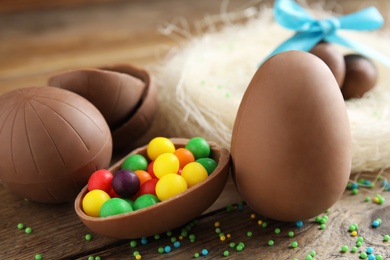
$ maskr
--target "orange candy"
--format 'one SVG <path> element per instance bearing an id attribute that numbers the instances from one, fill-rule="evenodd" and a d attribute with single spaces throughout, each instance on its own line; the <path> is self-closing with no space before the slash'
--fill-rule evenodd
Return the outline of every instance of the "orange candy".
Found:
<path id="1" fill-rule="evenodd" d="M 195 160 L 195 158 L 191 151 L 185 148 L 179 148 L 175 150 L 174 154 L 179 160 L 179 168 L 184 168 L 184 166 L 191 162 L 194 162 Z"/>
<path id="2" fill-rule="evenodd" d="M 138 177 L 140 181 L 140 186 L 145 182 L 151 179 L 152 179 L 152 177 L 147 171 L 141 170 L 137 170 L 133 172 L 138 176 Z"/>

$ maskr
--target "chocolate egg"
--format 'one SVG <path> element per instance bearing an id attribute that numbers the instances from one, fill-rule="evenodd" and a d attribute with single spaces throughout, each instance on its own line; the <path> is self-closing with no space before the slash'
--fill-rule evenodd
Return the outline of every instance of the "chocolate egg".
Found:
<path id="1" fill-rule="evenodd" d="M 359 98 L 361 97 L 375 86 L 377 81 L 377 71 L 375 66 L 372 61 L 365 57 L 359 54 L 350 54 L 344 56 L 346 67 L 346 76 L 343 84 L 341 90 L 345 100 L 353 98 Z"/>
<path id="2" fill-rule="evenodd" d="M 352 159 L 351 150 L 351 136 L 345 104 L 338 85 L 328 66 L 321 60 L 310 53 L 298 51 L 289 51 L 272 56 L 256 72 L 243 96 L 233 128 L 231 148 L 233 180 L 244 200 L 257 212 L 263 216 L 282 221 L 294 221 L 312 218 L 328 209 L 341 197 L 349 179 Z"/>
<path id="3" fill-rule="evenodd" d="M 69 91 L 57 88 L 47 87 L 33 87 L 8 92 L 0 97 L 0 178 L 5 187 L 17 194 L 27 199 L 39 202 L 50 203 L 57 203 L 69 201 L 74 199 L 87 182 L 90 175 L 97 169 L 108 167 L 111 159 L 112 149 L 112 141 L 109 128 L 102 115 L 90 102 L 78 95 Z"/>
<path id="4" fill-rule="evenodd" d="M 327 42 L 319 42 L 315 47 L 310 50 L 310 54 L 311 53 L 318 57 L 326 63 L 332 72 L 339 86 L 341 87 L 344 81 L 346 71 L 346 67 L 343 55 L 331 44 Z"/>

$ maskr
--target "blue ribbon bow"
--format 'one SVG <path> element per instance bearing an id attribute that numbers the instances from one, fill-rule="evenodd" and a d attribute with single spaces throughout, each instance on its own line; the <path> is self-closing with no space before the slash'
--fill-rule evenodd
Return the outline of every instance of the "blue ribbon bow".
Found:
<path id="1" fill-rule="evenodd" d="M 332 17 L 321 20 L 316 20 L 299 5 L 292 0 L 276 0 L 274 6 L 274 16 L 276 21 L 281 25 L 289 29 L 297 31 L 295 35 L 288 39 L 276 48 L 267 58 L 268 58 L 278 53 L 290 50 L 295 50 L 310 51 L 318 42 L 323 41 L 339 44 L 354 50 L 362 54 L 377 60 L 390 67 L 390 60 L 378 51 L 353 41 L 347 39 L 337 34 L 338 29 L 356 30 L 361 31 L 378 29 L 383 26 L 384 21 L 378 10 L 374 7 L 368 7 L 357 12 L 336 18 Z"/>

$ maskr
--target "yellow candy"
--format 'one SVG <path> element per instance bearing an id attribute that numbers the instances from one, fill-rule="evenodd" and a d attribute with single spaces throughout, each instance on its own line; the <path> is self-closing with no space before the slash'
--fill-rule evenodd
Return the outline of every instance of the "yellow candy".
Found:
<path id="1" fill-rule="evenodd" d="M 155 160 L 159 155 L 160 155 L 164 153 L 174 153 L 175 149 L 175 147 L 172 141 L 167 138 L 163 137 L 157 137 L 152 139 L 149 143 L 147 147 L 147 154 L 151 161 Z"/>
<path id="2" fill-rule="evenodd" d="M 196 162 L 191 162 L 186 165 L 182 170 L 181 175 L 185 180 L 186 181 L 189 188 L 194 186 L 199 183 L 205 180 L 208 176 L 207 170 L 200 163 Z"/>
<path id="3" fill-rule="evenodd" d="M 172 173 L 176 174 L 178 172 L 179 168 L 179 159 L 172 153 L 163 153 L 156 158 L 153 165 L 153 171 L 156 177 L 160 179 L 165 175 L 168 174 Z"/>
<path id="4" fill-rule="evenodd" d="M 164 175 L 157 183 L 156 186 L 156 194 L 160 201 L 163 201 L 168 199 L 179 194 L 187 189 L 187 184 L 184 178 L 180 175 L 171 173 L 171 174 Z"/>
<path id="5" fill-rule="evenodd" d="M 110 196 L 104 191 L 96 189 L 96 190 L 89 191 L 84 197 L 82 201 L 82 206 L 85 214 L 86 214 L 93 217 L 99 217 L 100 213 L 100 209 L 101 207 L 104 203 L 105 202 L 110 199 Z"/>

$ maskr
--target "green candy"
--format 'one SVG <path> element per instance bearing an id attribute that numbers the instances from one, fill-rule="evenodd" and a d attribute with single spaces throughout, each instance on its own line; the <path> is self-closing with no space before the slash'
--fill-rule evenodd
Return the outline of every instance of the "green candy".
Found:
<path id="1" fill-rule="evenodd" d="M 214 171 L 217 166 L 217 162 L 214 159 L 210 158 L 199 158 L 201 159 L 197 159 L 196 162 L 200 163 L 206 170 L 209 176 L 213 171 Z"/>
<path id="2" fill-rule="evenodd" d="M 122 169 L 125 169 L 134 171 L 138 170 L 142 170 L 146 171 L 148 166 L 148 162 L 146 158 L 143 156 L 139 154 L 134 154 L 127 157 L 122 164 Z"/>
<path id="3" fill-rule="evenodd" d="M 112 198 L 103 203 L 102 207 L 101 205 L 100 213 L 100 217 L 106 217 L 125 213 L 130 212 L 134 211 L 133 210 L 132 206 L 125 200 L 120 198 Z"/>
<path id="4" fill-rule="evenodd" d="M 145 194 L 140 196 L 134 201 L 133 208 L 134 206 L 134 210 L 137 210 L 148 207 L 157 203 L 161 201 L 154 195 L 152 194 Z"/>
<path id="5" fill-rule="evenodd" d="M 185 148 L 191 151 L 197 161 L 200 158 L 208 158 L 210 154 L 211 149 L 208 143 L 204 138 L 200 137 L 194 137 L 189 140 L 186 145 Z"/>

